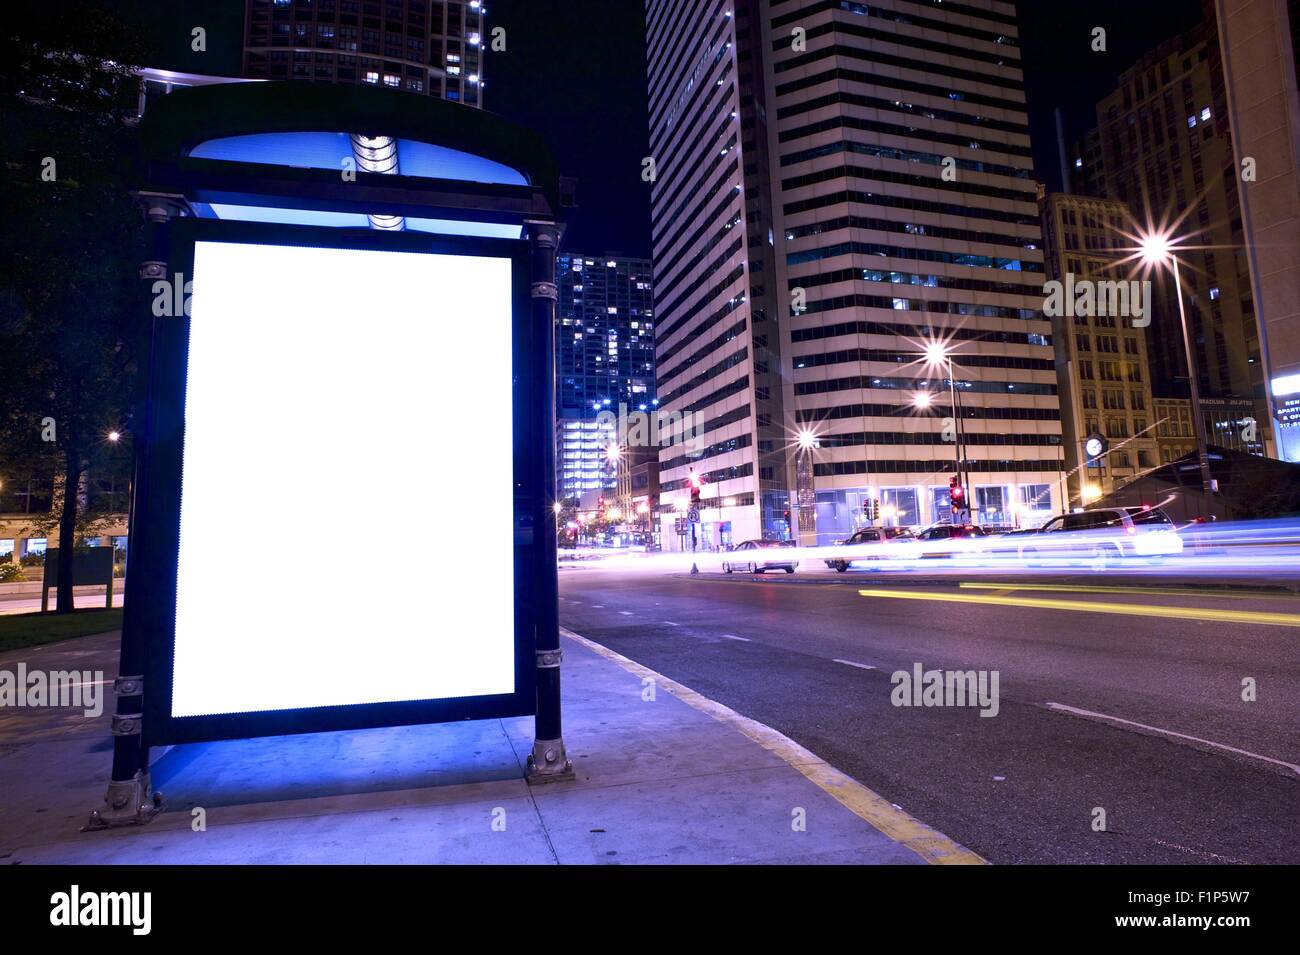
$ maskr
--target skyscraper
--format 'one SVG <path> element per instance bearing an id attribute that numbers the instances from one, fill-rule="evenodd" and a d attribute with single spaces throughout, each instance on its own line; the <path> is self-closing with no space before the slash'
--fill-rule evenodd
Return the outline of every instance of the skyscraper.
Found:
<path id="1" fill-rule="evenodd" d="M 346 83 L 370 83 L 431 95 L 477 107 L 482 106 L 482 49 L 486 35 L 482 5 L 478 0 L 246 0 L 244 71 L 248 77 Z"/>
<path id="2" fill-rule="evenodd" d="M 557 495 L 562 499 L 579 498 L 584 491 L 615 488 L 618 462 L 608 458 L 610 444 L 619 445 L 617 425 L 609 425 L 610 417 L 625 413 L 652 413 L 657 407 L 654 358 L 655 324 L 651 263 L 645 259 L 565 253 L 557 256 L 557 468 Z"/>
<path id="3" fill-rule="evenodd" d="M 1061 425 L 1049 324 L 1042 318 L 1043 263 L 1013 6 L 994 0 L 795 3 L 790 0 L 718 0 L 688 5 L 648 0 L 647 17 L 653 248 L 656 266 L 660 397 L 669 411 L 702 411 L 705 433 L 700 455 L 661 451 L 663 498 L 682 497 L 692 469 L 706 480 L 697 541 L 718 546 L 752 537 L 796 536 L 807 542 L 844 537 L 864 520 L 864 501 L 879 500 L 887 523 L 918 524 L 949 519 L 948 488 L 961 456 L 979 521 L 996 524 L 1039 522 L 1060 505 Z"/>

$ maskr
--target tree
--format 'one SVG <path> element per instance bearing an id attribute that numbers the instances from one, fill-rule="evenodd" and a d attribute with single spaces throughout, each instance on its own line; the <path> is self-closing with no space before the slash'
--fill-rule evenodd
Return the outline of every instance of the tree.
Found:
<path id="1" fill-rule="evenodd" d="M 132 64 L 142 62 L 148 48 L 140 37 L 100 8 L 85 3 L 70 10 L 10 18 L 0 38 L 0 125 L 6 132 L 5 176 L 0 191 L 0 260 L 7 265 L 0 277 L 0 382 L 5 390 L 0 410 L 0 471 L 49 473 L 56 490 L 59 560 L 58 613 L 72 611 L 72 563 L 79 525 L 85 533 L 86 515 L 80 512 L 84 476 L 104 459 L 109 431 L 127 431 L 145 337 L 135 275 L 145 247 L 142 221 L 129 194 L 136 137 L 130 107 L 137 82 Z"/>

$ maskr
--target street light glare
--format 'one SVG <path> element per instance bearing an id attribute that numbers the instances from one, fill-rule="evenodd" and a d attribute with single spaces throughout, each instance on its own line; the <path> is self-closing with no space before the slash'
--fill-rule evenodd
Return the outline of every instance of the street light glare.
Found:
<path id="1" fill-rule="evenodd" d="M 808 429 L 802 429 L 797 436 L 797 442 L 799 447 L 804 450 L 810 450 L 817 445 L 816 433 Z"/>
<path id="2" fill-rule="evenodd" d="M 1149 264 L 1160 264 L 1167 261 L 1172 253 L 1172 245 L 1169 234 L 1157 232 L 1141 237 L 1139 246 L 1142 259 Z"/>
<path id="3" fill-rule="evenodd" d="M 926 392 L 921 392 L 914 395 L 912 404 L 917 408 L 922 409 L 929 408 L 932 402 L 932 396 Z"/>
<path id="4" fill-rule="evenodd" d="M 946 346 L 941 342 L 933 342 L 926 345 L 925 350 L 925 356 L 927 361 L 933 364 L 941 364 L 948 359 L 948 351 Z"/>
<path id="5" fill-rule="evenodd" d="M 615 464 L 620 458 L 620 452 L 619 447 L 615 444 L 610 444 L 606 449 L 605 453 L 608 461 Z"/>
<path id="6" fill-rule="evenodd" d="M 107 440 L 116 443 L 120 438 L 120 433 L 115 430 L 109 432 L 107 436 Z"/>

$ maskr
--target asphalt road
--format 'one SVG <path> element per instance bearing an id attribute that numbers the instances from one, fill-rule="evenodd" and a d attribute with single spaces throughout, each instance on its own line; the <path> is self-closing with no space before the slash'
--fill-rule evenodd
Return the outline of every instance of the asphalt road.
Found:
<path id="1" fill-rule="evenodd" d="M 1300 863 L 1300 598 L 1293 594 L 1189 589 L 1161 582 L 1147 589 L 1127 579 L 1088 574 L 1051 579 L 929 578 L 864 572 L 722 577 L 604 570 L 591 566 L 561 570 L 561 624 L 780 731 L 920 819 L 996 863 Z M 998 715 L 981 717 L 979 706 L 894 706 L 892 673 L 924 669 L 998 671 Z M 1254 680 L 1258 699 L 1243 701 L 1243 680 Z"/>

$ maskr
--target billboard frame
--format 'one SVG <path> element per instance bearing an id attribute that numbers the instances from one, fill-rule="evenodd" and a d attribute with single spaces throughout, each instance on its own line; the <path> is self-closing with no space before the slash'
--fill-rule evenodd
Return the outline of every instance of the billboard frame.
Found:
<path id="1" fill-rule="evenodd" d="M 141 456 L 133 532 L 134 555 L 126 586 L 130 597 L 123 637 L 129 641 L 135 628 L 148 635 L 141 729 L 143 747 L 182 743 L 531 715 L 536 712 L 536 667 L 535 656 L 537 559 L 542 555 L 532 532 L 538 499 L 546 493 L 538 446 L 546 436 L 532 434 L 530 411 L 542 386 L 532 358 L 536 328 L 530 305 L 530 242 L 521 240 L 259 223 L 183 217 L 173 222 L 168 259 L 172 276 L 192 279 L 195 242 L 204 241 L 506 258 L 511 261 L 514 495 L 514 692 L 508 694 L 176 717 L 171 712 L 180 527 L 184 417 L 190 319 L 186 314 L 155 318 L 149 368 L 147 418 L 136 445 Z"/>

